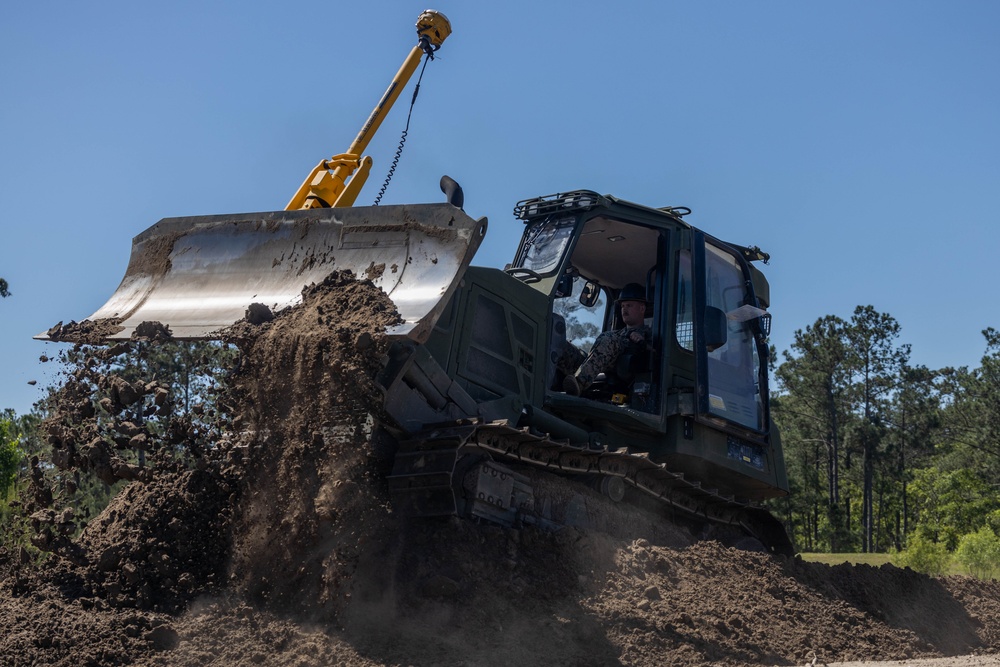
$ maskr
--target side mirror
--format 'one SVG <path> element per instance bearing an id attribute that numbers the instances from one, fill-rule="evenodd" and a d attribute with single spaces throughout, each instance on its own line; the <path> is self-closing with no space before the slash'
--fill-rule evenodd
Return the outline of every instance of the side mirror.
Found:
<path id="1" fill-rule="evenodd" d="M 579 300 L 584 307 L 591 308 L 595 306 L 600 297 L 601 292 L 599 286 L 595 283 L 588 280 L 582 288 Z"/>
<path id="2" fill-rule="evenodd" d="M 715 307 L 707 306 L 705 310 L 704 321 L 705 342 L 708 353 L 724 346 L 727 342 L 728 334 L 728 324 L 726 315 L 724 311 Z"/>

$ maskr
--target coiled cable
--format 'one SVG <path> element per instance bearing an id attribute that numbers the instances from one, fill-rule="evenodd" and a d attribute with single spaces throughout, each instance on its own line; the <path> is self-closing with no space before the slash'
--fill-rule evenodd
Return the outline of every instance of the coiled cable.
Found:
<path id="1" fill-rule="evenodd" d="M 413 108 L 420 88 L 420 84 L 428 61 L 433 59 L 432 52 L 425 49 L 426 55 L 416 84 L 412 96 L 405 127 L 401 134 L 400 140 L 386 177 L 374 201 L 373 205 L 378 206 L 388 186 L 400 160 L 406 140 Z"/>

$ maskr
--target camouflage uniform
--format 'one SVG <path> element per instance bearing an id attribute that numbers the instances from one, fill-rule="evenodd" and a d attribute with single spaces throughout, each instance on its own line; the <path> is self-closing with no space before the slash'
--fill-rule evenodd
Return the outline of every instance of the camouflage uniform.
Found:
<path id="1" fill-rule="evenodd" d="M 567 341 L 559 352 L 555 356 L 555 368 L 565 376 L 573 375 L 585 360 L 587 355 L 571 343 Z"/>
<path id="2" fill-rule="evenodd" d="M 642 333 L 645 340 L 650 340 L 651 332 L 648 326 L 640 327 L 624 327 L 618 330 L 605 332 L 599 335 L 595 341 L 589 355 L 576 373 L 577 382 L 581 391 L 590 386 L 599 374 L 607 371 L 613 367 L 619 357 L 627 348 L 630 341 L 629 336 L 634 330 Z"/>

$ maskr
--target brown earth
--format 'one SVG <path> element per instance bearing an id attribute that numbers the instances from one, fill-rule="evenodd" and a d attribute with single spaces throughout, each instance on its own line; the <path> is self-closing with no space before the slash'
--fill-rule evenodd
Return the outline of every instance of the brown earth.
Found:
<path id="1" fill-rule="evenodd" d="M 128 384 L 89 361 L 71 373 L 48 429 L 58 467 L 132 481 L 74 540 L 69 538 L 80 519 L 59 505 L 60 489 L 47 488 L 41 471 L 50 462 L 36 462 L 34 486 L 22 501 L 35 545 L 53 555 L 39 565 L 24 551 L 0 554 L 0 663 L 7 665 L 511 665 L 785 665 L 1000 653 L 1000 584 L 958 577 L 935 579 L 894 567 L 828 566 L 730 548 L 650 513 L 611 501 L 556 478 L 536 481 L 583 497 L 590 512 L 605 517 L 605 529 L 517 530 L 466 520 L 405 520 L 394 513 L 385 485 L 386 462 L 371 420 L 379 408 L 373 378 L 387 344 L 381 332 L 396 319 L 390 302 L 370 283 L 337 274 L 305 292 L 302 306 L 267 317 L 252 315 L 228 332 L 243 352 L 230 392 L 214 421 L 180 423 L 157 437 L 129 421 L 134 406 L 146 404 L 151 414 L 170 402 L 154 379 Z M 122 450 L 145 452 L 147 463 L 138 467 Z M 91 358 L 109 358 L 118 347 L 92 349 Z"/>

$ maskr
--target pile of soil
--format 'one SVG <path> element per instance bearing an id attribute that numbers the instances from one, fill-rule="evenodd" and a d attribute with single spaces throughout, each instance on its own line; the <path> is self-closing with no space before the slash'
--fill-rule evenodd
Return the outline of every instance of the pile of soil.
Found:
<path id="1" fill-rule="evenodd" d="M 302 305 L 273 315 L 256 309 L 225 333 L 243 352 L 222 409 L 202 423 L 179 423 L 154 434 L 128 427 L 133 405 L 158 410 L 172 401 L 155 379 L 118 385 L 93 360 L 116 349 L 95 347 L 66 382 L 48 431 L 60 470 L 88 470 L 128 486 L 72 540 L 78 518 L 59 504 L 59 489 L 46 488 L 41 469 L 54 462 L 35 462 L 36 482 L 22 502 L 36 545 L 52 554 L 37 564 L 25 550 L 0 554 L 0 654 L 10 665 L 496 665 L 523 664 L 572 665 L 787 665 L 853 660 L 883 660 L 1000 652 L 1000 584 L 961 578 L 933 579 L 898 567 L 827 566 L 723 546 L 644 510 L 617 504 L 561 479 L 543 481 L 584 495 L 589 508 L 605 514 L 607 529 L 513 529 L 461 519 L 409 520 L 394 513 L 385 482 L 387 463 L 378 440 L 379 394 L 373 380 L 388 345 L 382 331 L 398 319 L 390 301 L 369 282 L 338 273 L 304 291 Z M 145 465 L 136 465 L 122 450 L 145 452 Z"/>

